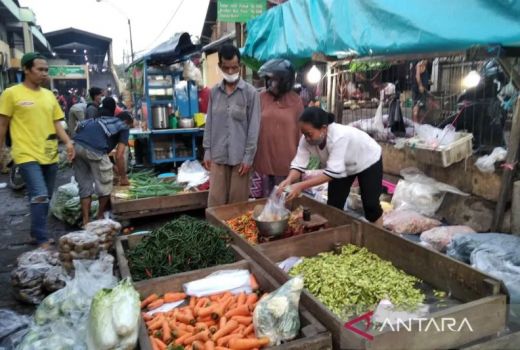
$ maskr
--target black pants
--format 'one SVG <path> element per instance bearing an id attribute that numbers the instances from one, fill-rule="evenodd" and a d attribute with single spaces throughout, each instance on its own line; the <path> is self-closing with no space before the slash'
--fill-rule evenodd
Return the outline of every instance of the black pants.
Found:
<path id="1" fill-rule="evenodd" d="M 352 185 L 357 176 L 360 187 L 362 201 L 366 219 L 371 222 L 374 222 L 381 217 L 383 212 L 380 203 L 379 198 L 382 192 L 382 186 L 383 172 L 382 159 L 381 159 L 362 172 L 344 178 L 334 179 L 328 183 L 328 200 L 327 204 L 337 208 L 343 210 Z"/>

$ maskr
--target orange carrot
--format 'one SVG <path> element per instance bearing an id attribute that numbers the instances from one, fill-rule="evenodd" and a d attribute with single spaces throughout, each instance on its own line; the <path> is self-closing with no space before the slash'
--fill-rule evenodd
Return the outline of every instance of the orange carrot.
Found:
<path id="1" fill-rule="evenodd" d="M 187 324 L 195 324 L 196 322 L 196 321 L 192 315 L 185 313 L 178 313 L 176 317 L 177 321 Z"/>
<path id="2" fill-rule="evenodd" d="M 227 322 L 227 316 L 226 318 L 225 316 L 221 318 L 219 324 L 219 328 L 223 328 Z"/>
<path id="3" fill-rule="evenodd" d="M 237 301 L 237 305 L 239 305 L 239 306 L 245 303 L 246 300 L 246 296 L 244 292 L 241 292 L 238 297 Z"/>
<path id="4" fill-rule="evenodd" d="M 217 324 L 217 322 L 215 320 L 211 319 L 209 320 L 201 320 L 200 322 L 205 324 L 209 327 L 218 325 Z"/>
<path id="5" fill-rule="evenodd" d="M 164 303 L 164 299 L 160 298 L 152 302 L 147 305 L 148 310 L 152 310 L 157 308 L 163 305 Z"/>
<path id="6" fill-rule="evenodd" d="M 242 335 L 242 333 L 246 326 L 242 325 L 244 324 L 239 324 L 239 326 L 230 334 L 238 334 Z"/>
<path id="7" fill-rule="evenodd" d="M 232 339 L 229 341 L 229 345 L 232 349 L 241 350 L 249 350 L 253 348 L 259 348 L 263 346 L 265 346 L 269 344 L 269 338 L 265 337 L 261 338 L 247 339 Z"/>
<path id="8" fill-rule="evenodd" d="M 198 340 L 195 340 L 192 344 L 192 350 L 205 350 L 205 346 L 204 343 Z"/>
<path id="9" fill-rule="evenodd" d="M 175 344 L 178 345 L 183 345 L 185 340 L 192 336 L 192 334 L 190 333 L 186 333 L 175 340 Z"/>
<path id="10" fill-rule="evenodd" d="M 154 350 L 159 350 L 159 348 L 154 339 L 156 339 L 152 336 L 149 336 L 150 344 L 151 342 L 152 348 Z"/>
<path id="11" fill-rule="evenodd" d="M 217 332 L 218 330 L 218 326 L 214 325 L 210 326 L 208 327 L 210 328 L 208 328 L 211 334 L 213 334 Z"/>
<path id="12" fill-rule="evenodd" d="M 157 294 L 154 293 L 150 295 L 141 302 L 141 308 L 145 308 L 147 305 L 156 300 L 160 298 L 159 297 Z"/>
<path id="13" fill-rule="evenodd" d="M 152 322 L 148 327 L 149 330 L 156 330 L 161 328 L 162 327 L 162 323 L 164 319 L 161 314 L 161 317 L 158 318 L 153 321 Z"/>
<path id="14" fill-rule="evenodd" d="M 239 326 L 238 322 L 234 320 L 230 320 L 212 336 L 214 341 L 219 339 L 219 338 L 231 333 L 231 332 Z"/>
<path id="15" fill-rule="evenodd" d="M 202 322 L 201 323 L 200 321 L 195 324 L 195 328 L 197 332 L 203 331 L 208 329 L 208 325 L 206 323 Z"/>
<path id="16" fill-rule="evenodd" d="M 203 349 L 208 350 L 215 350 L 215 343 L 211 340 L 207 340 L 209 341 L 206 341 L 204 345 L 206 347 Z"/>
<path id="17" fill-rule="evenodd" d="M 217 303 L 215 303 L 211 305 L 206 307 L 202 307 L 198 309 L 198 313 L 197 313 L 199 317 L 212 316 L 212 315 L 217 309 L 217 307 L 220 307 L 221 309 L 221 305 Z"/>
<path id="18" fill-rule="evenodd" d="M 252 323 L 246 327 L 243 332 L 243 335 L 247 335 L 252 333 L 254 330 L 254 324 Z"/>
<path id="19" fill-rule="evenodd" d="M 192 335 L 195 331 L 195 327 L 194 327 L 191 325 L 187 325 L 186 327 L 186 331 L 192 333 Z"/>
<path id="20" fill-rule="evenodd" d="M 231 309 L 227 312 L 226 312 L 225 316 L 228 318 L 235 316 L 249 316 L 251 313 L 248 306 L 246 305 L 240 305 L 233 309 Z"/>
<path id="21" fill-rule="evenodd" d="M 196 334 L 189 337 L 184 340 L 184 344 L 187 345 L 192 343 L 197 340 L 205 342 L 205 341 L 209 340 L 209 331 L 204 331 L 202 332 L 196 333 Z"/>
<path id="22" fill-rule="evenodd" d="M 250 316 L 234 316 L 230 319 L 236 320 L 239 323 L 247 326 L 252 323 L 252 317 Z"/>
<path id="23" fill-rule="evenodd" d="M 230 334 L 228 335 L 223 337 L 217 340 L 217 345 L 220 346 L 226 346 L 231 339 L 240 338 L 242 338 L 242 335 L 238 334 Z"/>
<path id="24" fill-rule="evenodd" d="M 190 299 L 189 303 L 189 307 L 193 309 L 195 306 L 197 302 L 197 298 L 193 296 L 191 296 Z"/>
<path id="25" fill-rule="evenodd" d="M 168 343 L 170 342 L 172 336 L 172 332 L 170 327 L 167 321 L 165 319 L 162 324 L 162 338 L 163 342 L 167 344 Z"/>
<path id="26" fill-rule="evenodd" d="M 153 320 L 154 316 L 152 315 L 148 315 L 147 313 L 143 312 L 141 314 L 143 318 L 146 322 Z"/>
<path id="27" fill-rule="evenodd" d="M 184 293 L 165 293 L 163 297 L 165 303 L 169 303 L 178 301 L 182 300 L 186 298 L 186 294 Z"/>
<path id="28" fill-rule="evenodd" d="M 165 350 L 167 349 L 167 345 L 159 339 L 158 338 L 154 338 L 155 343 L 156 343 L 158 348 L 160 349 L 158 350 Z"/>
<path id="29" fill-rule="evenodd" d="M 220 346 L 216 346 L 215 349 L 216 350 L 233 350 L 227 347 Z"/>
<path id="30" fill-rule="evenodd" d="M 254 275 L 252 274 L 250 274 L 250 283 L 252 290 L 258 290 L 259 288 L 259 287 L 258 283 Z"/>
<path id="31" fill-rule="evenodd" d="M 252 293 L 248 295 L 246 301 L 246 305 L 251 306 L 255 304 L 258 300 L 258 295 L 254 293 Z"/>

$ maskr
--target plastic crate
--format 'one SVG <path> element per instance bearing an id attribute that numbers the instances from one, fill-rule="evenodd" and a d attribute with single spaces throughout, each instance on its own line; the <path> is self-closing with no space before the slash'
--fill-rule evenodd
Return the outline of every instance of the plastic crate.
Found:
<path id="1" fill-rule="evenodd" d="M 470 133 L 460 133 L 460 138 L 448 145 L 442 145 L 434 148 L 426 144 L 426 142 L 416 137 L 411 138 L 406 141 L 406 145 L 410 150 L 411 153 L 415 156 L 416 160 L 422 163 L 443 167 L 448 167 L 453 164 L 463 160 L 471 156 L 473 147 L 472 143 L 473 135 Z"/>

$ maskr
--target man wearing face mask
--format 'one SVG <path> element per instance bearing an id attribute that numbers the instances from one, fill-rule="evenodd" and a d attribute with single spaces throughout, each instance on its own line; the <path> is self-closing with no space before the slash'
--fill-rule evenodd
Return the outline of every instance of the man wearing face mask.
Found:
<path id="1" fill-rule="evenodd" d="M 261 114 L 261 120 L 257 154 L 255 155 L 254 169 L 258 178 L 261 179 L 261 188 L 257 197 L 268 197 L 273 188 L 286 178 L 289 173 L 289 166 L 296 153 L 299 140 L 301 135 L 298 126 L 298 119 L 304 108 L 303 103 L 299 95 L 292 90 L 294 84 L 295 72 L 290 61 L 283 59 L 274 59 L 265 63 L 258 71 L 259 76 L 265 79 L 266 89 L 260 94 Z"/>
<path id="2" fill-rule="evenodd" d="M 240 51 L 233 45 L 223 45 L 218 53 L 220 71 L 223 77 L 223 81 L 212 88 L 209 101 L 203 141 L 204 153 L 204 165 L 211 172 L 210 181 L 210 190 L 208 202 L 208 207 L 245 201 L 249 198 L 249 188 L 250 170 L 256 153 L 260 122 L 260 105 L 259 96 L 255 88 L 240 78 Z"/>

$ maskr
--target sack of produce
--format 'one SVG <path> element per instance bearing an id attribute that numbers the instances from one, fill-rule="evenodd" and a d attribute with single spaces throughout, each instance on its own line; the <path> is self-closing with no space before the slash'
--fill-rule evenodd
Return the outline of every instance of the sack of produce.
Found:
<path id="1" fill-rule="evenodd" d="M 435 219 L 430 218 L 411 210 L 405 210 L 399 209 L 383 215 L 383 223 L 384 227 L 393 232 L 399 234 L 418 234 L 441 225 L 441 222 Z"/>
<path id="2" fill-rule="evenodd" d="M 46 291 L 51 293 L 56 291 L 65 287 L 66 282 L 69 278 L 66 272 L 62 266 L 52 266 L 45 274 L 43 278 L 43 287 Z"/>
<path id="3" fill-rule="evenodd" d="M 33 323 L 18 349 L 23 350 L 43 349 L 47 350 L 60 349 L 86 349 L 87 322 L 93 296 L 100 290 L 113 287 L 116 283 L 116 278 L 112 275 L 113 259 L 104 256 L 93 262 L 86 260 L 75 260 L 75 277 L 67 282 L 66 287 L 55 292 L 46 297 L 36 310 Z"/>
<path id="4" fill-rule="evenodd" d="M 108 250 L 112 248 L 115 236 L 120 232 L 122 227 L 121 224 L 113 220 L 107 218 L 107 219 L 98 220 L 90 222 L 85 226 L 85 230 L 90 233 L 98 237 L 101 250 Z"/>
<path id="5" fill-rule="evenodd" d="M 75 231 L 60 237 L 58 247 L 60 259 L 64 268 L 68 271 L 73 269 L 72 261 L 75 259 L 96 259 L 99 252 L 99 238 L 95 235 L 87 231 Z"/>
<path id="6" fill-rule="evenodd" d="M 266 337 L 270 338 L 270 345 L 279 345 L 283 341 L 287 341 L 296 337 L 300 329 L 299 309 L 299 303 L 301 292 L 304 286 L 304 282 L 302 276 L 298 276 L 291 279 L 279 288 L 261 299 L 258 303 L 254 311 L 253 318 L 253 322 L 257 338 Z"/>
<path id="7" fill-rule="evenodd" d="M 420 236 L 420 240 L 428 244 L 434 249 L 441 252 L 445 252 L 448 245 L 452 240 L 456 236 L 474 233 L 476 233 L 471 227 L 462 225 L 457 226 L 446 226 L 436 227 L 429 230 L 423 232 Z"/>
<path id="8" fill-rule="evenodd" d="M 57 188 L 51 199 L 50 206 L 50 210 L 53 215 L 60 220 L 74 226 L 79 224 L 81 221 L 81 209 L 78 184 L 72 176 L 71 181 Z M 91 216 L 96 216 L 99 204 L 97 200 L 92 200 L 91 207 Z"/>
<path id="9" fill-rule="evenodd" d="M 138 337 L 138 329 L 140 313 L 140 297 L 138 292 L 134 288 L 128 277 L 120 282 L 117 286 L 112 289 L 104 289 L 99 291 L 94 297 L 91 306 L 88 318 L 87 345 L 89 350 L 106 350 L 113 349 L 130 350 L 135 348 Z"/>
<path id="10" fill-rule="evenodd" d="M 23 302 L 34 304 L 38 304 L 44 299 L 46 294 L 53 291 L 45 289 L 44 281 L 47 273 L 54 267 L 59 265 L 58 254 L 44 249 L 38 249 L 21 254 L 17 259 L 17 265 L 11 272 L 11 283 L 13 287 L 15 298 Z"/>

